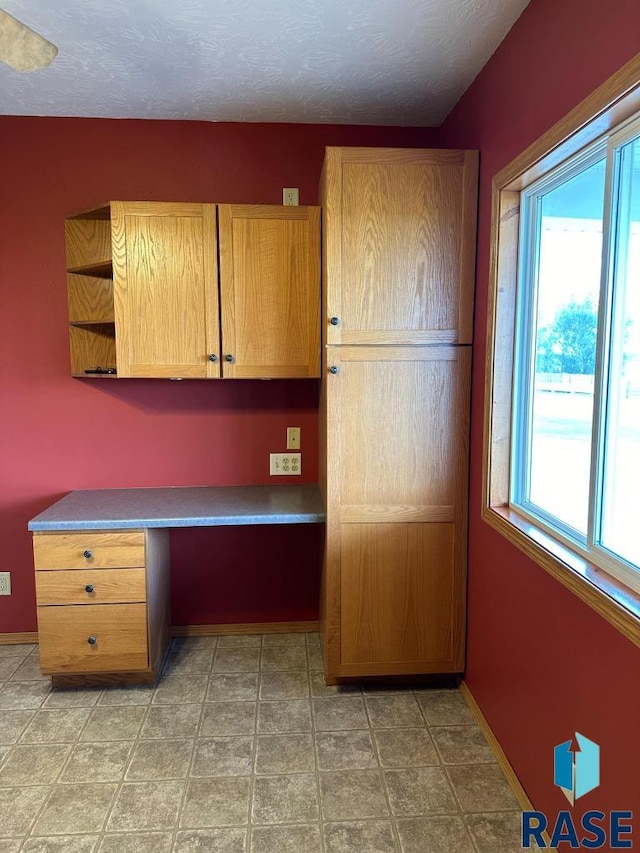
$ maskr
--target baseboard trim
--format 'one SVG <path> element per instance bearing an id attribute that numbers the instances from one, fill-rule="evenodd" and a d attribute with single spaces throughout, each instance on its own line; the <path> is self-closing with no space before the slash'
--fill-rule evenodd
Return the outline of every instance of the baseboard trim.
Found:
<path id="1" fill-rule="evenodd" d="M 459 689 L 470 710 L 494 754 L 496 759 L 517 799 L 523 811 L 530 811 L 535 810 L 520 781 L 474 697 L 464 679 L 459 685 Z M 547 832 L 543 832 L 543 836 L 549 849 L 556 849 L 550 847 L 550 838 Z"/>
<path id="2" fill-rule="evenodd" d="M 315 621 L 279 622 L 222 624 L 178 626 L 171 626 L 170 633 L 172 637 L 191 636 L 230 635 L 262 634 L 297 633 L 318 632 L 319 622 Z"/>
<path id="3" fill-rule="evenodd" d="M 8 633 L 0 634 L 0 645 L 28 644 L 37 643 L 38 641 L 38 632 L 23 632 L 21 633 Z"/>

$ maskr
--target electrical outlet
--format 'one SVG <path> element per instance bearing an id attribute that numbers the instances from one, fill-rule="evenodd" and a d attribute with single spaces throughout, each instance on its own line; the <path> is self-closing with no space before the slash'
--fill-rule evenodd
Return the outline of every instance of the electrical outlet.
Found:
<path id="1" fill-rule="evenodd" d="M 299 188 L 283 188 L 283 205 L 288 206 L 299 206 Z"/>
<path id="2" fill-rule="evenodd" d="M 300 434 L 301 432 L 300 427 L 287 427 L 287 450 L 299 450 L 301 445 L 300 444 Z"/>
<path id="3" fill-rule="evenodd" d="M 301 475 L 301 453 L 272 453 L 270 456 L 270 475 L 276 476 L 283 475 L 291 476 L 292 475 Z"/>
<path id="4" fill-rule="evenodd" d="M 11 581 L 9 572 L 0 572 L 0 595 L 11 595 Z"/>

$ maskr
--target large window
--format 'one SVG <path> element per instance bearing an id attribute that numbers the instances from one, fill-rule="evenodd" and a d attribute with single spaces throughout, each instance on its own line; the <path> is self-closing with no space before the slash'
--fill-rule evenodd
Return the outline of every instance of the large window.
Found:
<path id="1" fill-rule="evenodd" d="M 485 402 L 485 442 L 483 458 L 483 519 L 640 646 L 640 53 L 494 177 Z"/>
<path id="2" fill-rule="evenodd" d="M 640 286 L 640 123 L 636 121 L 579 154 L 522 192 L 512 446 L 511 503 L 550 531 L 640 590 Z"/>

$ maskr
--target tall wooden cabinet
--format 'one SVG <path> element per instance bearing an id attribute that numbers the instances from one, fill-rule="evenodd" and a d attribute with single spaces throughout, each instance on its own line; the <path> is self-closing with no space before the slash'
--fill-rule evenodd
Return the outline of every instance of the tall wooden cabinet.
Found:
<path id="1" fill-rule="evenodd" d="M 320 376 L 320 216 L 318 207 L 283 207 L 277 206 L 115 201 L 111 204 L 67 218 L 66 227 L 72 373 L 76 376 L 116 376 L 122 378 L 291 378 Z M 98 367 L 112 372 L 92 373 Z"/>
<path id="2" fill-rule="evenodd" d="M 464 666 L 469 406 L 477 186 L 476 152 L 384 149 L 328 148 L 322 177 L 325 346 L 321 410 L 321 484 L 327 507 L 327 535 L 322 597 L 323 648 L 328 682 L 347 677 L 460 672 Z"/>

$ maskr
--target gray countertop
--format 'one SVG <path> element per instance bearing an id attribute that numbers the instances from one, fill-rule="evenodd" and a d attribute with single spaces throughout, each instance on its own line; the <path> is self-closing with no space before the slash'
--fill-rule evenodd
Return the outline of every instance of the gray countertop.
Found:
<path id="1" fill-rule="evenodd" d="M 27 528 L 32 531 L 47 531 L 186 527 L 263 524 L 319 523 L 325 521 L 325 514 L 319 489 L 316 484 L 306 485 L 141 488 L 73 491 L 31 520 Z"/>

